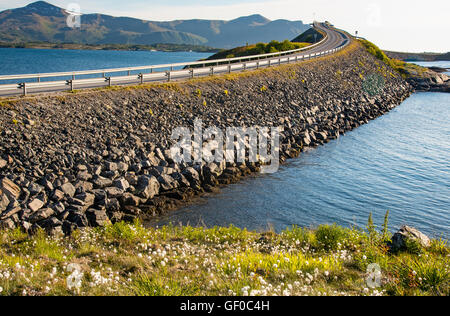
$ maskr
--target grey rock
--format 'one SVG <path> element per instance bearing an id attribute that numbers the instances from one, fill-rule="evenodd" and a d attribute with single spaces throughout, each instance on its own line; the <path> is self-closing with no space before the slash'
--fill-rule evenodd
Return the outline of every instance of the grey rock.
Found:
<path id="1" fill-rule="evenodd" d="M 130 185 L 126 179 L 124 178 L 119 178 L 113 182 L 113 185 L 123 191 L 125 191 L 129 189 Z"/>
<path id="2" fill-rule="evenodd" d="M 45 189 L 41 186 L 35 183 L 32 183 L 28 188 L 28 190 L 31 196 L 33 196 L 37 195 L 43 191 L 41 190 Z"/>
<path id="3" fill-rule="evenodd" d="M 19 199 L 21 193 L 21 189 L 13 182 L 9 179 L 5 177 L 0 180 L 0 191 L 7 195 L 8 197 L 9 198 Z"/>
<path id="4" fill-rule="evenodd" d="M 89 225 L 89 223 L 85 214 L 78 212 L 70 212 L 69 216 L 67 218 L 68 221 L 75 224 L 79 227 L 88 227 Z"/>
<path id="5" fill-rule="evenodd" d="M 407 244 L 407 240 L 411 240 L 419 243 L 423 247 L 427 248 L 431 245 L 431 241 L 426 235 L 414 228 L 407 226 L 402 226 L 398 232 L 393 235 L 392 240 L 392 247 L 394 251 L 397 251 L 405 249 Z"/>
<path id="6" fill-rule="evenodd" d="M 53 204 L 48 207 L 52 208 L 57 215 L 61 214 L 65 211 L 65 207 L 63 203 L 59 202 L 54 204 Z"/>
<path id="7" fill-rule="evenodd" d="M 45 202 L 41 200 L 38 197 L 28 204 L 28 208 L 33 212 L 35 212 L 39 210 L 44 206 Z"/>
<path id="8" fill-rule="evenodd" d="M 174 180 L 178 182 L 178 187 L 188 187 L 190 186 L 190 182 L 186 179 L 186 177 L 181 174 L 182 173 L 176 172 L 172 174 L 171 175 L 171 176 Z"/>
<path id="9" fill-rule="evenodd" d="M 10 201 L 7 195 L 0 192 L 0 213 L 6 210 L 10 202 Z"/>
<path id="10" fill-rule="evenodd" d="M 159 182 L 158 181 L 155 177 L 151 176 L 141 176 L 138 178 L 137 189 L 137 196 L 138 196 L 145 199 L 150 199 L 159 194 L 160 186 Z"/>
<path id="11" fill-rule="evenodd" d="M 118 170 L 118 166 L 117 163 L 113 162 L 106 162 L 105 165 L 105 169 L 106 171 L 110 171 L 114 172 Z"/>
<path id="12" fill-rule="evenodd" d="M 65 197 L 64 192 L 60 190 L 56 189 L 53 193 L 51 197 L 52 200 L 55 201 L 62 201 Z"/>
<path id="13" fill-rule="evenodd" d="M 49 208 L 45 208 L 38 211 L 30 216 L 29 221 L 32 223 L 36 223 L 46 219 L 50 217 L 55 214 L 55 211 L 53 209 Z M 41 224 L 40 226 L 42 227 Z"/>
<path id="14" fill-rule="evenodd" d="M 189 182 L 192 188 L 197 190 L 201 188 L 201 184 L 200 177 L 199 173 L 193 168 L 191 167 L 187 168 L 181 173 L 186 177 L 186 178 Z"/>
<path id="15" fill-rule="evenodd" d="M 129 172 L 125 174 L 125 179 L 128 181 L 129 185 L 136 186 L 138 181 L 138 178 L 135 173 L 131 172 Z"/>
<path id="16" fill-rule="evenodd" d="M 75 187 L 77 189 L 81 188 L 82 190 L 86 192 L 87 191 L 92 191 L 94 187 L 93 183 L 86 181 L 79 181 L 74 184 Z"/>
<path id="17" fill-rule="evenodd" d="M 5 211 L 0 215 L 0 220 L 3 220 L 11 217 L 19 213 L 22 209 L 19 207 L 12 207 Z"/>
<path id="18" fill-rule="evenodd" d="M 178 187 L 178 182 L 175 180 L 170 176 L 166 174 L 164 174 L 158 177 L 158 182 L 160 183 L 160 187 L 162 191 L 169 191 L 174 189 Z"/>
<path id="19" fill-rule="evenodd" d="M 83 193 L 77 194 L 74 198 L 82 203 L 82 205 L 88 205 L 90 206 L 94 204 L 95 200 L 95 195 L 90 193 L 84 192 Z"/>
<path id="20" fill-rule="evenodd" d="M 107 194 L 108 197 L 118 198 L 119 197 L 122 195 L 123 195 L 124 191 L 117 187 L 109 187 L 104 189 Z"/>
<path id="21" fill-rule="evenodd" d="M 106 212 L 107 211 L 100 210 L 90 209 L 86 212 L 86 216 L 88 219 L 90 226 L 95 227 L 104 226 L 111 223 L 111 222 Z"/>
<path id="22" fill-rule="evenodd" d="M 92 179 L 92 175 L 87 171 L 79 171 L 77 175 L 77 179 L 78 179 L 82 181 L 90 181 L 88 180 Z"/>
<path id="23" fill-rule="evenodd" d="M 118 200 L 119 199 L 113 198 L 109 199 L 108 199 L 106 203 L 106 209 L 107 211 L 112 213 L 116 212 L 120 212 L 121 208 L 121 206 Z"/>
<path id="24" fill-rule="evenodd" d="M 117 164 L 117 170 L 123 173 L 128 171 L 129 167 L 129 165 L 127 163 L 121 162 Z"/>
<path id="25" fill-rule="evenodd" d="M 75 187 L 70 183 L 69 182 L 64 184 L 58 189 L 61 191 L 67 196 L 69 197 L 73 197 L 75 195 L 76 191 Z"/>
<path id="26" fill-rule="evenodd" d="M 8 219 L 0 220 L 0 229 L 8 230 L 12 230 L 16 228 L 16 226 L 14 222 L 11 218 L 6 218 Z"/>
<path id="27" fill-rule="evenodd" d="M 136 207 L 140 205 L 143 200 L 140 198 L 130 193 L 126 193 L 122 195 L 120 199 L 121 205 L 126 206 L 134 206 Z"/>
<path id="28" fill-rule="evenodd" d="M 108 187 L 110 187 L 112 184 L 112 180 L 110 179 L 99 176 L 94 180 L 93 179 L 94 187 L 97 188 L 102 189 Z"/>
<path id="29" fill-rule="evenodd" d="M 80 171 L 87 171 L 88 169 L 88 167 L 86 165 L 80 164 L 77 166 L 77 170 Z"/>

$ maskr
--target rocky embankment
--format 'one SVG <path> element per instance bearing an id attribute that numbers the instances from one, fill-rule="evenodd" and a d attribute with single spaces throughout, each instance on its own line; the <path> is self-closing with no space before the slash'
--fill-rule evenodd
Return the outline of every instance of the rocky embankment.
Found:
<path id="1" fill-rule="evenodd" d="M 300 64 L 283 66 L 226 77 L 196 80 L 188 82 L 123 89 L 115 89 L 46 96 L 1 103 L 0 110 L 0 223 L 3 228 L 21 227 L 29 233 L 40 227 L 51 233 L 63 232 L 69 234 L 78 227 L 97 226 L 107 223 L 147 216 L 155 216 L 177 207 L 197 194 L 214 191 L 216 187 L 238 181 L 240 177 L 259 170 L 260 163 L 229 163 L 175 164 L 170 154 L 172 128 L 183 126 L 193 128 L 195 118 L 202 119 L 204 127 L 215 126 L 222 128 L 244 126 L 281 126 L 285 128 L 281 136 L 281 161 L 298 156 L 303 150 L 323 144 L 388 112 L 410 95 L 414 91 L 408 83 L 357 45 L 353 45 L 337 55 Z"/>

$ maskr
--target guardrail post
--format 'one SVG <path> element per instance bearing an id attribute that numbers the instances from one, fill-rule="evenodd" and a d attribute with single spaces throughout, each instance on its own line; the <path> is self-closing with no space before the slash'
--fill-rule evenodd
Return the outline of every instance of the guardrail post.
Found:
<path id="1" fill-rule="evenodd" d="M 260 64 L 259 59 L 256 64 L 257 68 L 258 70 L 260 66 Z"/>
<path id="2" fill-rule="evenodd" d="M 210 76 L 213 76 L 214 74 L 214 67 L 212 67 L 214 66 L 210 67 Z"/>
<path id="3" fill-rule="evenodd" d="M 106 80 L 108 83 L 108 87 L 111 87 L 111 77 L 107 77 L 109 78 L 106 78 Z"/>
<path id="4" fill-rule="evenodd" d="M 41 81 L 40 77 L 37 77 L 37 82 L 40 83 Z"/>
<path id="5" fill-rule="evenodd" d="M 278 59 L 278 64 L 281 65 L 281 58 Z"/>
<path id="6" fill-rule="evenodd" d="M 171 73 L 172 72 L 168 71 L 166 73 L 167 79 L 168 77 L 167 81 L 170 82 L 171 80 Z"/>
<path id="7" fill-rule="evenodd" d="M 232 69 L 231 66 L 231 64 L 229 64 L 228 67 L 228 74 L 230 74 Z"/>
<path id="8" fill-rule="evenodd" d="M 20 83 L 19 85 L 19 89 L 23 89 L 23 96 L 26 96 L 27 95 L 26 84 L 27 83 Z"/>
<path id="9" fill-rule="evenodd" d="M 74 89 L 74 85 L 73 80 L 67 80 L 67 83 L 70 87 L 70 91 L 73 91 Z"/>
<path id="10" fill-rule="evenodd" d="M 194 69 L 191 69 L 189 70 L 190 74 L 190 78 L 193 79 L 194 77 Z"/>
<path id="11" fill-rule="evenodd" d="M 243 71 L 246 71 L 247 67 L 247 65 L 245 62 L 243 65 Z"/>
<path id="12" fill-rule="evenodd" d="M 140 84 L 143 84 L 144 80 L 144 77 L 142 73 L 139 73 L 138 78 L 140 80 Z"/>
<path id="13" fill-rule="evenodd" d="M 131 73 L 128 69 L 127 75 L 130 76 L 131 74 Z"/>

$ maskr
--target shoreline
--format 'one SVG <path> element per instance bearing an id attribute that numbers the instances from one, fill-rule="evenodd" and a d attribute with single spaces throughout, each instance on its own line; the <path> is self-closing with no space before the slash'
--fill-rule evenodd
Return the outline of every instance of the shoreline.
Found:
<path id="1" fill-rule="evenodd" d="M 0 107 L 0 119 L 5 128 L 1 133 L 2 154 L 0 167 L 5 177 L 0 182 L 0 188 L 3 192 L 0 220 L 3 227 L 14 228 L 18 226 L 30 233 L 44 227 L 50 235 L 62 232 L 69 235 L 79 227 L 102 226 L 110 222 L 128 221 L 149 216 L 153 217 L 181 205 L 199 193 L 214 192 L 216 186 L 234 183 L 251 173 L 260 171 L 261 163 L 216 163 L 182 166 L 175 164 L 168 154 L 170 127 L 192 126 L 194 117 L 204 118 L 205 127 L 217 125 L 224 129 L 230 126 L 284 126 L 284 131 L 281 137 L 280 162 L 297 157 L 307 148 L 319 146 L 391 110 L 409 96 L 413 90 L 399 75 L 394 75 L 388 66 L 384 66 L 356 44 L 341 53 L 313 61 L 223 77 L 202 79 L 181 83 L 107 89 L 70 95 L 43 96 L 10 103 Z"/>
<path id="2" fill-rule="evenodd" d="M 111 44 L 99 45 L 73 44 L 64 44 L 42 43 L 0 43 L 0 48 L 28 49 L 66 50 L 75 50 L 98 51 L 137 51 L 160 52 L 184 52 L 207 53 L 217 53 L 221 49 L 193 45 L 177 44 L 165 44 L 143 45 L 125 45 L 120 44 L 116 45 Z"/>

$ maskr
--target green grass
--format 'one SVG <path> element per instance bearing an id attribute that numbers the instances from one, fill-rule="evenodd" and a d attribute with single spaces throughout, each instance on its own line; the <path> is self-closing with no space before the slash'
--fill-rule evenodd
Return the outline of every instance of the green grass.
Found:
<path id="1" fill-rule="evenodd" d="M 183 295 L 337 295 L 449 295 L 449 248 L 444 240 L 434 240 L 428 249 L 419 248 L 415 245 L 401 253 L 391 253 L 386 243 L 390 236 L 383 228 L 370 227 L 371 233 L 353 228 L 345 228 L 335 225 L 323 225 L 314 230 L 297 227 L 293 227 L 278 234 L 270 231 L 261 233 L 244 230 L 232 226 L 215 228 L 167 226 L 157 229 L 143 227 L 138 221 L 132 224 L 118 223 L 107 227 L 77 231 L 70 237 L 50 237 L 41 232 L 31 237 L 18 230 L 0 232 L 0 295 L 136 295 L 140 296 Z M 380 265 L 382 276 L 380 286 L 372 289 L 366 284 L 367 268 L 374 263 Z M 79 280 L 79 287 L 73 286 L 72 280 Z"/>
<path id="2" fill-rule="evenodd" d="M 284 42 L 272 41 L 269 43 L 258 43 L 258 44 L 239 47 L 228 50 L 224 50 L 208 58 L 207 60 L 223 59 L 227 58 L 242 57 L 262 54 L 282 52 L 292 50 L 303 48 L 312 44 L 308 43 L 299 43 L 291 42 L 288 40 L 282 41 Z"/>
<path id="3" fill-rule="evenodd" d="M 421 76 L 427 69 L 420 66 L 395 59 L 390 58 L 377 46 L 369 41 L 365 40 L 359 40 L 360 43 L 365 47 L 368 52 L 384 63 L 389 66 L 405 78 L 407 78 L 410 76 Z M 396 77 L 392 73 L 391 76 Z"/>

